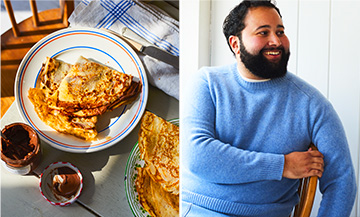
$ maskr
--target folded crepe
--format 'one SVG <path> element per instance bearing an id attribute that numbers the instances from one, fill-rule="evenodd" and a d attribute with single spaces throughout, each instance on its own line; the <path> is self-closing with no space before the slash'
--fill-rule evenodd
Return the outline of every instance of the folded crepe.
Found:
<path id="1" fill-rule="evenodd" d="M 156 217 L 174 217 L 179 216 L 179 195 L 175 195 L 170 193 L 162 188 L 161 184 L 153 180 L 149 174 L 147 166 L 144 168 L 137 168 L 138 172 L 138 177 L 136 181 L 137 190 L 139 197 L 139 201 L 144 208 L 144 209 L 148 211 L 151 216 Z"/>
<path id="2" fill-rule="evenodd" d="M 87 59 L 81 56 L 74 65 L 69 64 L 62 61 L 47 57 L 45 62 L 42 67 L 39 77 L 39 81 L 36 88 L 30 88 L 29 93 L 29 99 L 33 104 L 37 113 L 41 120 L 58 131 L 74 135 L 87 140 L 91 140 L 95 138 L 97 133 L 95 127 L 91 128 L 91 137 L 81 135 L 88 135 L 88 133 L 79 135 L 71 130 L 63 130 L 61 123 L 70 128 L 74 126 L 73 121 L 76 120 L 76 126 L 83 127 L 86 133 L 90 119 L 91 126 L 96 124 L 97 119 L 95 117 L 123 105 L 132 103 L 137 97 L 141 90 L 141 83 L 133 81 L 133 76 L 112 69 L 108 67 Z M 61 114 L 62 122 L 57 118 L 50 118 L 49 114 Z M 49 115 L 44 115 L 45 111 Z"/>
<path id="3" fill-rule="evenodd" d="M 154 216 L 178 216 L 179 206 L 179 127 L 161 118 L 150 112 L 146 111 L 142 119 L 140 127 L 138 144 L 139 146 L 140 156 L 145 162 L 144 168 L 138 168 L 138 176 L 135 184 L 137 191 L 139 194 L 139 200 L 145 209 Z"/>
<path id="4" fill-rule="evenodd" d="M 41 120 L 46 124 L 61 133 L 70 134 L 83 139 L 88 140 L 93 140 L 97 136 L 97 132 L 95 126 L 97 122 L 97 116 L 85 117 L 75 117 L 67 116 L 55 109 L 51 109 L 47 104 L 47 101 L 45 91 L 42 89 L 34 88 L 30 88 L 28 94 L 30 100 L 35 107 L 35 111 Z"/>

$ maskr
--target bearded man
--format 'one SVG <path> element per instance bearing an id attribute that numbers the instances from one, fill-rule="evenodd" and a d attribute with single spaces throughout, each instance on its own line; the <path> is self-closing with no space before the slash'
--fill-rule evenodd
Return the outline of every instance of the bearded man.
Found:
<path id="1" fill-rule="evenodd" d="M 355 200 L 356 192 L 355 174 L 344 130 L 338 116 L 329 101 L 317 90 L 287 70 L 287 64 L 289 57 L 289 41 L 285 33 L 285 29 L 279 9 L 269 1 L 243 1 L 231 11 L 224 21 L 223 30 L 229 46 L 236 59 L 236 64 L 224 66 L 203 68 L 191 78 L 187 90 L 183 92 L 187 101 L 182 101 L 181 120 L 181 207 L 182 216 L 229 216 L 288 217 L 299 200 L 297 192 L 300 177 L 319 176 L 320 190 L 323 195 L 319 215 L 328 217 L 337 216 L 349 216 Z M 311 143 L 315 144 L 319 151 L 308 149 Z"/>

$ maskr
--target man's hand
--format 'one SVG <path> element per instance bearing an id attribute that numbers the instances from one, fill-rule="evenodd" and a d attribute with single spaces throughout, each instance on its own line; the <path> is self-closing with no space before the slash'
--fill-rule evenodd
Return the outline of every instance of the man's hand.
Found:
<path id="1" fill-rule="evenodd" d="M 324 156 L 318 151 L 316 150 L 312 150 L 311 147 L 308 151 L 304 152 L 293 152 L 286 155 L 285 156 L 285 160 L 283 173 L 283 177 L 291 179 L 298 179 L 311 176 L 316 176 L 321 177 L 324 170 L 324 159 L 323 161 Z"/>

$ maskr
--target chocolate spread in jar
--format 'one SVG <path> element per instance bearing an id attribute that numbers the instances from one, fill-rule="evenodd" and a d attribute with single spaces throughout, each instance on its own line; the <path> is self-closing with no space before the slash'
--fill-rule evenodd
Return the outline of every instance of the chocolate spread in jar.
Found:
<path id="1" fill-rule="evenodd" d="M 71 198 L 72 196 L 76 194 L 80 186 L 80 178 L 78 174 L 75 171 L 68 167 L 61 167 L 57 168 L 54 174 L 53 181 L 53 192 L 58 196 L 62 196 L 67 198 Z"/>
<path id="2" fill-rule="evenodd" d="M 1 137 L 1 159 L 9 171 L 23 175 L 24 175 L 29 173 L 37 167 L 40 161 L 41 155 L 40 145 L 39 138 L 35 130 L 29 126 L 25 124 L 21 123 L 14 123 L 4 127 L 2 133 L 6 138 Z"/>

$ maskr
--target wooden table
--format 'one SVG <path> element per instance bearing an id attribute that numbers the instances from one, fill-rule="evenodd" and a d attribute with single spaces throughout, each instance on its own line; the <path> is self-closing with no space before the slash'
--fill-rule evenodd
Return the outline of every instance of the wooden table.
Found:
<path id="1" fill-rule="evenodd" d="M 44 168 L 53 162 L 60 161 L 65 161 L 73 163 L 81 172 L 84 178 L 84 186 L 83 191 L 77 202 L 66 207 L 60 207 L 54 206 L 47 202 L 42 196 L 39 190 L 39 181 L 38 177 L 31 175 L 23 176 L 12 174 L 2 167 L 1 170 L 1 217 L 28 216 L 49 216 L 53 217 L 64 216 L 120 216 L 128 217 L 133 216 L 127 201 L 124 182 L 125 169 L 128 157 L 138 138 L 139 125 L 124 139 L 110 148 L 95 153 L 81 154 L 64 152 L 54 148 L 46 143 L 42 141 L 41 145 L 43 153 L 43 157 L 41 163 L 35 172 L 40 175 Z M 157 88 L 149 86 L 149 96 L 146 109 L 165 119 L 179 118 L 179 101 L 167 95 Z M 0 121 L 1 129 L 8 124 L 16 122 L 23 122 L 17 109 L 15 101 Z"/>

